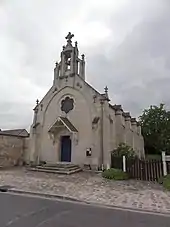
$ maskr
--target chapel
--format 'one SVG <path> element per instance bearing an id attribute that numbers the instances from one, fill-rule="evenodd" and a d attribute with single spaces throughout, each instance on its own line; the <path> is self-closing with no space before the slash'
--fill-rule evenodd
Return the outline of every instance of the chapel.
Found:
<path id="1" fill-rule="evenodd" d="M 144 142 L 141 133 L 141 127 L 134 117 L 133 119 L 129 112 L 124 112 L 121 105 L 111 104 L 108 93 L 108 89 L 106 86 L 103 93 L 99 92 L 86 81 L 85 62 L 85 57 L 83 53 L 80 58 L 77 42 L 73 45 L 72 42 L 74 35 L 69 32 L 66 38 L 66 43 L 61 52 L 60 61 L 56 63 L 54 70 L 54 77 L 52 86 L 44 97 L 39 103 L 38 99 L 34 111 L 34 117 L 30 132 L 30 146 L 29 157 L 30 161 L 38 165 L 42 162 L 53 164 L 60 162 L 67 163 L 72 163 L 81 166 L 89 165 L 95 169 L 109 167 L 111 163 L 111 153 L 120 143 L 124 143 L 130 146 L 135 150 L 136 154 L 140 157 L 144 156 Z"/>

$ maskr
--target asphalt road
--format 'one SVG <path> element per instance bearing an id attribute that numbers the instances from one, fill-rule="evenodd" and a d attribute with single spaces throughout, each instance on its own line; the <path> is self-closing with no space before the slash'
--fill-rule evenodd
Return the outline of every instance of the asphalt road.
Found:
<path id="1" fill-rule="evenodd" d="M 170 227 L 170 217 L 162 216 L 158 215 L 146 214 L 128 211 L 123 211 L 114 209 L 104 208 L 87 205 L 71 202 L 59 201 L 40 198 L 8 194 L 4 193 L 0 193 L 0 227 L 63 227 Z"/>

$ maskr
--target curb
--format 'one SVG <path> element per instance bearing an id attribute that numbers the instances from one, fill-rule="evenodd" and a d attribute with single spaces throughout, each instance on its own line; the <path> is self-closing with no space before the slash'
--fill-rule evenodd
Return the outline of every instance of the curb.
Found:
<path id="1" fill-rule="evenodd" d="M 6 192 L 17 194 L 27 195 L 34 196 L 44 197 L 45 198 L 50 199 L 50 198 L 62 200 L 73 202 L 81 203 L 81 204 L 94 206 L 102 208 L 107 208 L 114 209 L 122 211 L 136 212 L 145 214 L 158 215 L 162 216 L 166 216 L 170 217 L 170 212 L 163 212 L 147 210 L 146 209 L 134 208 L 112 205 L 99 203 L 95 202 L 91 202 L 85 201 L 70 197 L 66 196 L 59 195 L 47 193 L 35 192 L 22 190 L 9 188 Z"/>
<path id="2" fill-rule="evenodd" d="M 59 195 L 47 193 L 35 192 L 22 190 L 16 189 L 8 189 L 7 192 L 9 192 L 19 194 L 23 194 L 35 196 L 39 196 L 49 198 L 54 198 L 64 200 L 76 202 L 82 202 L 80 203 L 85 202 L 71 197 L 70 197 Z"/>

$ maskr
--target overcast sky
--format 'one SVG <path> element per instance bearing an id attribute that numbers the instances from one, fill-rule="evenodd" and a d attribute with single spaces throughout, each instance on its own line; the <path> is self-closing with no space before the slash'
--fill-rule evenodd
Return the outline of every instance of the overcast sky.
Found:
<path id="1" fill-rule="evenodd" d="M 163 101 L 170 108 L 170 0 L 78 0 L 31 0 L 27 1 L 21 0 L 0 0 L 0 128 L 4 129 L 17 128 L 28 128 L 32 122 L 33 112 L 32 110 L 35 105 L 36 98 L 41 99 L 52 85 L 53 77 L 53 70 L 55 62 L 59 60 L 61 48 L 65 43 L 65 37 L 69 31 L 75 34 L 74 41 L 78 41 L 79 50 L 81 54 L 84 53 L 86 57 L 86 80 L 102 93 L 104 87 L 108 85 L 110 98 L 112 104 L 122 104 L 124 109 L 130 111 L 134 117 L 141 114 L 142 110 L 152 104 L 158 104 Z"/>

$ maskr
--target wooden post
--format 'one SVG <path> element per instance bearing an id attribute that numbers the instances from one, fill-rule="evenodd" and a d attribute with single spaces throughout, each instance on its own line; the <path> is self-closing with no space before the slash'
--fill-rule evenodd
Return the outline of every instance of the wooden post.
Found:
<path id="1" fill-rule="evenodd" d="M 163 168 L 163 175 L 166 176 L 167 174 L 167 170 L 166 161 L 165 152 L 162 152 L 162 156 Z"/>
<path id="2" fill-rule="evenodd" d="M 126 172 L 126 158 L 127 157 L 123 156 L 123 172 Z"/>

